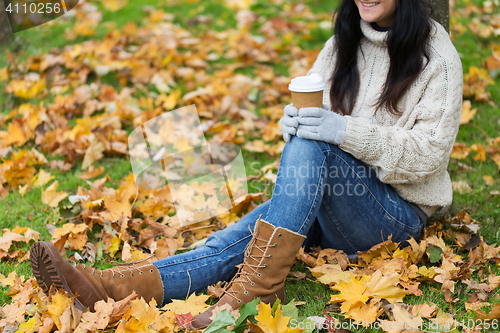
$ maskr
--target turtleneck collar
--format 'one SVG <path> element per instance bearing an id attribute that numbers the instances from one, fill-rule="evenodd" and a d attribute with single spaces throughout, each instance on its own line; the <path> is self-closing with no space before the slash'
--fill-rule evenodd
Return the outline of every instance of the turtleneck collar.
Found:
<path id="1" fill-rule="evenodd" d="M 373 28 L 370 23 L 367 22 L 361 19 L 360 20 L 360 24 L 361 30 L 364 36 L 369 40 L 375 44 L 383 47 L 387 46 L 387 40 L 388 32 L 386 31 L 378 31 Z"/>

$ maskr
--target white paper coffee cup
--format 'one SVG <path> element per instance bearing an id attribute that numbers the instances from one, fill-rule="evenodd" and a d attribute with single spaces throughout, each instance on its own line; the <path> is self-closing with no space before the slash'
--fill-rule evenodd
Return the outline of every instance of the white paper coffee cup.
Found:
<path id="1" fill-rule="evenodd" d="M 321 77 L 321 76 L 315 73 L 305 76 L 300 76 L 292 79 L 288 87 L 291 92 L 292 98 L 292 104 L 299 109 L 303 107 L 322 107 L 323 103 L 323 94 L 326 86 Z"/>

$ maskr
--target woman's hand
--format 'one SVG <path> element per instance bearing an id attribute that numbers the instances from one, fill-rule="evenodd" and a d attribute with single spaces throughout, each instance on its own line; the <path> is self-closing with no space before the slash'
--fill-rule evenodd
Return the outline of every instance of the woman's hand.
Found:
<path id="1" fill-rule="evenodd" d="M 295 134 L 299 137 L 312 140 L 318 140 L 337 145 L 342 144 L 345 138 L 347 123 L 347 119 L 343 116 L 323 108 L 312 107 L 308 108 L 301 108 L 298 112 L 298 116 L 292 119 L 298 121 L 298 126 Z"/>
<path id="2" fill-rule="evenodd" d="M 296 118 L 299 114 L 299 110 L 291 104 L 284 107 L 284 113 L 283 117 L 279 120 L 281 127 L 282 125 L 283 138 L 285 142 L 290 142 L 291 136 L 296 134 L 296 131 L 298 126 L 298 122 Z"/>

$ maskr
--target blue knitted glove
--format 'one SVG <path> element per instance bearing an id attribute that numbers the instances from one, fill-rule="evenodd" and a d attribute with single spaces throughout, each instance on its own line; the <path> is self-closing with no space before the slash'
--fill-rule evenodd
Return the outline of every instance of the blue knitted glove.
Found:
<path id="1" fill-rule="evenodd" d="M 298 124 L 297 120 L 295 119 L 299 112 L 299 110 L 291 104 L 284 107 L 284 113 L 283 117 L 279 120 L 281 127 L 282 125 L 283 138 L 285 142 L 290 142 L 291 136 L 296 134 L 296 131 Z"/>
<path id="2" fill-rule="evenodd" d="M 297 136 L 302 138 L 327 142 L 332 144 L 339 145 L 343 143 L 346 134 L 347 120 L 345 117 L 334 112 L 323 108 L 309 107 L 311 108 L 301 108 L 298 113 L 298 117 L 294 117 L 299 123 L 296 133 Z"/>

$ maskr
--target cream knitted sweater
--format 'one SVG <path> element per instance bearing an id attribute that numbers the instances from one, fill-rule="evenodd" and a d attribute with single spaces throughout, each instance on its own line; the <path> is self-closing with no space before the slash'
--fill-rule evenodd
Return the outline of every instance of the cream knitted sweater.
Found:
<path id="1" fill-rule="evenodd" d="M 398 105 L 398 109 L 404 113 L 400 116 L 393 116 L 383 107 L 375 114 L 375 108 L 371 105 L 376 102 L 382 90 L 390 64 L 386 40 L 388 33 L 374 30 L 369 23 L 361 20 L 360 24 L 363 35 L 361 45 L 364 55 L 358 49 L 358 67 L 360 75 L 360 90 L 352 114 L 347 117 L 347 125 L 345 141 L 338 147 L 374 168 L 379 179 L 384 183 L 391 184 L 402 198 L 417 205 L 429 216 L 437 209 L 451 204 L 453 192 L 450 178 L 447 169 L 451 152 L 458 130 L 462 107 L 463 77 L 461 61 L 446 31 L 439 23 L 432 21 L 432 28 L 430 40 L 430 59 L 425 69 L 403 96 Z M 332 36 L 326 43 L 308 74 L 315 72 L 322 76 L 326 86 L 323 103 L 330 107 L 329 92 L 331 86 L 329 79 L 334 69 L 334 40 Z"/>

